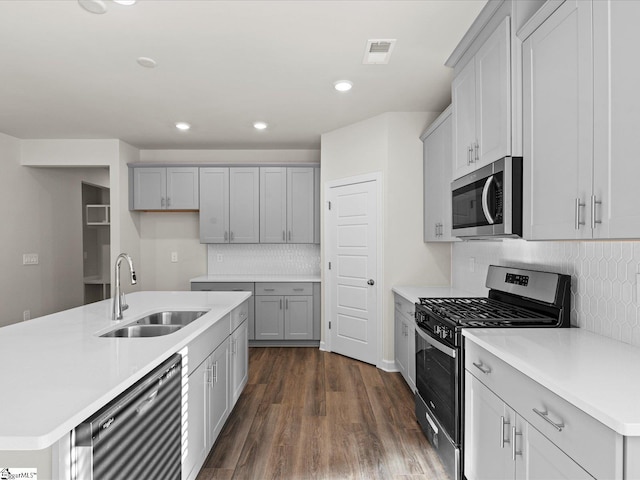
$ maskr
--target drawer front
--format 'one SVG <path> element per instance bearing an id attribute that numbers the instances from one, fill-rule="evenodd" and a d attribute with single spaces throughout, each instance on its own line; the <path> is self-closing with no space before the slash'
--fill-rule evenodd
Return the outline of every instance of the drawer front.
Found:
<path id="1" fill-rule="evenodd" d="M 254 283 L 228 282 L 191 282 L 191 290 L 194 291 L 248 291 L 253 293 L 254 289 Z"/>
<path id="2" fill-rule="evenodd" d="M 226 315 L 210 327 L 195 339 L 188 345 L 188 375 L 191 375 L 202 362 L 229 336 L 230 330 L 230 315 Z"/>
<path id="3" fill-rule="evenodd" d="M 232 332 L 246 320 L 248 320 L 249 316 L 249 304 L 247 300 L 233 310 L 230 315 L 231 326 L 230 328 Z"/>
<path id="4" fill-rule="evenodd" d="M 395 308 L 399 311 L 406 317 L 411 319 L 415 318 L 415 304 L 410 302 L 410 301 L 400 295 L 396 293 L 394 296 Z"/>
<path id="5" fill-rule="evenodd" d="M 255 283 L 255 295 L 313 295 L 313 283 L 298 283 L 276 282 L 270 283 Z"/>
<path id="6" fill-rule="evenodd" d="M 622 478 L 623 445 L 622 436 L 495 356 L 467 339 L 465 339 L 465 367 L 468 371 L 489 388 L 522 417 L 591 474 L 597 478 Z"/>

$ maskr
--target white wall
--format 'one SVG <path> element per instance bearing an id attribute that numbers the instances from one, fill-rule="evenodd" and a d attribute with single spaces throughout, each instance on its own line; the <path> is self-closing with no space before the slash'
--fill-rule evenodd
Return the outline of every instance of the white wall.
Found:
<path id="1" fill-rule="evenodd" d="M 322 201 L 324 205 L 324 186 L 326 182 L 379 171 L 382 175 L 383 194 L 382 221 L 384 234 L 383 243 L 383 278 L 378 280 L 383 301 L 383 361 L 393 362 L 393 296 L 391 289 L 394 285 L 409 284 L 434 285 L 448 285 L 450 281 L 450 245 L 428 244 L 423 243 L 423 223 L 422 146 L 419 136 L 438 114 L 419 112 L 392 112 L 380 115 L 323 135 L 321 143 L 321 168 Z M 324 245 L 321 250 L 324 259 Z"/>
<path id="2" fill-rule="evenodd" d="M 299 150 L 140 150 L 140 161 L 150 163 L 240 163 L 311 163 L 320 161 L 320 150 L 314 150 L 297 149 Z"/>
<path id="3" fill-rule="evenodd" d="M 81 305 L 83 301 L 82 208 L 81 183 L 85 181 L 102 186 L 109 186 L 108 170 L 104 168 L 28 168 L 21 166 L 22 141 L 0 133 L 0 217 L 3 221 L 0 254 L 0 326 L 22 321 L 24 310 L 30 310 L 32 318 Z M 39 253 L 39 265 L 22 266 L 23 253 Z"/>

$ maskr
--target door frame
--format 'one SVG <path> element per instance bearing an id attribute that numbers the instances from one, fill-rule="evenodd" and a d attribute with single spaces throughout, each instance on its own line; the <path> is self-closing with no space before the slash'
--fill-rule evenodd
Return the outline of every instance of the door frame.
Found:
<path id="1" fill-rule="evenodd" d="M 377 335 L 376 354 L 376 367 L 385 370 L 387 366 L 383 358 L 383 323 L 384 318 L 383 301 L 384 282 L 383 271 L 383 235 L 384 213 L 382 208 L 383 204 L 383 177 L 381 171 L 369 173 L 325 182 L 324 189 L 324 214 L 328 209 L 328 202 L 334 200 L 332 193 L 333 188 L 368 182 L 374 182 L 377 214 L 376 237 L 376 282 L 378 288 L 376 302 L 376 331 Z M 335 254 L 333 250 L 333 241 L 335 237 L 335 232 L 328 228 L 328 221 L 324 220 L 324 225 L 323 246 L 324 244 L 323 261 L 324 313 L 323 317 L 324 339 L 321 343 L 321 350 L 332 352 L 332 337 L 329 327 L 329 322 L 334 316 L 334 305 L 332 295 L 334 285 L 331 279 L 331 273 L 328 267 L 331 256 Z"/>

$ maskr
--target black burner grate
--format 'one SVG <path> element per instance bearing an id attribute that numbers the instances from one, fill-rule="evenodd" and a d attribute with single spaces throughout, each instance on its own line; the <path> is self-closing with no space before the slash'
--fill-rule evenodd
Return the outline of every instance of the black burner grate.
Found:
<path id="1" fill-rule="evenodd" d="M 534 322 L 539 321 L 543 322 L 554 321 L 552 318 L 529 310 L 488 298 L 476 297 L 478 298 L 420 298 L 420 304 L 426 306 L 436 314 L 444 318 L 449 319 L 457 323 L 472 326 L 478 326 L 487 321 L 494 323 L 503 322 L 509 323 L 520 322 Z"/>

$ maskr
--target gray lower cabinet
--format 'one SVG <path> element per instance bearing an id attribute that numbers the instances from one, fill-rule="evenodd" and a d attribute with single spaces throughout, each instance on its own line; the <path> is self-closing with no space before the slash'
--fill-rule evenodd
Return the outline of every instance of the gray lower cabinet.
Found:
<path id="1" fill-rule="evenodd" d="M 412 391 L 416 392 L 416 385 L 415 332 L 416 327 L 414 318 L 415 312 L 415 306 L 409 301 L 396 293 L 394 296 L 395 305 L 394 314 L 394 341 L 395 359 L 396 367 L 401 374 Z"/>
<path id="2" fill-rule="evenodd" d="M 256 296 L 255 326 L 256 340 L 314 340 L 314 304 L 313 289 L 314 283 L 291 283 L 281 282 L 279 283 L 257 283 L 255 288 Z"/>
<path id="3" fill-rule="evenodd" d="M 248 306 L 248 316 L 247 333 L 249 341 L 255 339 L 255 330 L 254 326 L 255 310 L 254 283 L 246 282 L 191 282 L 191 291 L 244 291 L 251 292 L 252 296 L 247 300 Z"/>

